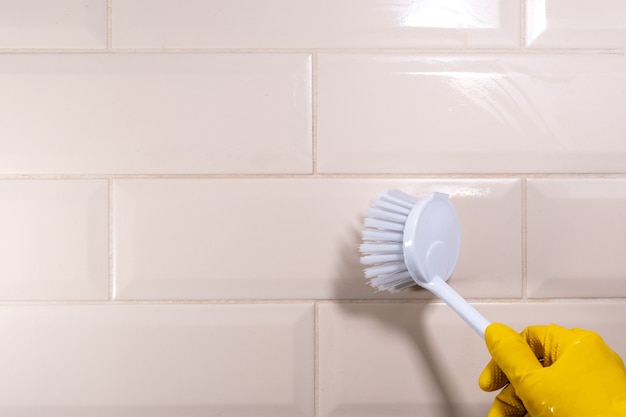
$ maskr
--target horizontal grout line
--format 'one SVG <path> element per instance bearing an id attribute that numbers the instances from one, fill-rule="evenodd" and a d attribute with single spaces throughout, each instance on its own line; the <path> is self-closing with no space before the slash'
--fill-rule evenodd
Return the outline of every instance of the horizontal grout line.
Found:
<path id="1" fill-rule="evenodd" d="M 299 174 L 295 173 L 277 174 L 142 174 L 0 174 L 0 181 L 5 180 L 91 180 L 142 179 L 259 179 L 362 179 L 389 179 L 393 180 L 412 179 L 507 179 L 576 178 L 583 179 L 587 178 L 596 179 L 626 179 L 626 172 L 622 173 L 412 173 L 391 173 L 387 174 L 357 173 L 305 173 Z"/>
<path id="2" fill-rule="evenodd" d="M 329 304 L 361 304 L 365 305 L 382 304 L 425 305 L 429 304 L 438 305 L 446 305 L 442 300 L 430 298 L 404 299 L 259 299 L 205 300 L 83 300 L 46 300 L 0 301 L 0 307 L 17 306 L 137 306 L 160 305 L 166 306 L 173 305 L 275 305 L 308 304 L 316 305 Z M 593 304 L 626 303 L 626 297 L 598 298 L 585 298 L 578 297 L 574 298 L 465 298 L 468 302 L 481 305 L 499 304 L 506 305 L 544 304 Z"/>
<path id="3" fill-rule="evenodd" d="M 626 303 L 626 297 L 608 297 L 602 298 L 598 297 L 590 298 L 579 297 L 565 298 L 474 298 L 466 297 L 465 299 L 470 303 L 486 305 L 491 304 L 546 304 L 589 303 Z M 444 304 L 444 302 L 436 298 L 431 298 L 407 299 L 357 299 L 315 300 L 318 304 L 438 304 Z"/>
<path id="4" fill-rule="evenodd" d="M 626 48 L 544 48 L 546 49 L 524 47 L 520 48 L 475 48 L 471 49 L 457 48 L 133 48 L 116 48 L 105 46 L 101 48 L 0 48 L 0 54 L 95 54 L 178 54 L 308 54 L 403 54 L 413 54 L 418 55 L 441 54 L 475 55 L 484 54 L 510 54 L 531 55 L 564 54 L 626 54 Z"/>
<path id="5" fill-rule="evenodd" d="M 428 179 L 451 178 L 479 178 L 483 179 L 496 178 L 593 178 L 626 178 L 626 172 L 620 173 L 616 172 L 612 173 L 482 173 L 478 172 L 476 173 L 389 173 L 385 174 L 381 173 L 320 173 L 310 177 L 325 178 L 354 178 L 377 179 Z"/>
<path id="6" fill-rule="evenodd" d="M 160 300 L 157 299 L 153 300 L 33 300 L 11 301 L 6 300 L 0 301 L 0 308 L 4 306 L 124 306 L 128 305 L 135 306 L 160 305 L 229 305 L 233 304 L 248 305 L 291 304 L 312 304 L 316 302 L 315 300 L 290 299 L 278 300 L 181 300 Z"/>

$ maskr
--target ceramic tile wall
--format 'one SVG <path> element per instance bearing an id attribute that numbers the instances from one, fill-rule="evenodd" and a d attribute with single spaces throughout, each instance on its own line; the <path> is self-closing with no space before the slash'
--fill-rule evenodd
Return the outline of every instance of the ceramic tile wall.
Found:
<path id="1" fill-rule="evenodd" d="M 384 189 L 397 188 L 418 195 L 436 191 L 448 193 L 459 214 L 463 236 L 460 259 L 450 283 L 490 319 L 516 327 L 549 322 L 595 329 L 625 358 L 626 298 L 626 179 L 626 8 L 617 0 L 574 3 L 562 0 L 277 1 L 71 0 L 5 0 L 0 7 L 0 329 L 4 341 L 0 347 L 0 413 L 15 416 L 305 416 L 309 417 L 378 416 L 476 417 L 486 415 L 493 394 L 481 393 L 475 381 L 488 356 L 481 340 L 445 306 L 420 289 L 392 295 L 374 291 L 365 284 L 357 254 L 361 224 L 369 200 Z"/>

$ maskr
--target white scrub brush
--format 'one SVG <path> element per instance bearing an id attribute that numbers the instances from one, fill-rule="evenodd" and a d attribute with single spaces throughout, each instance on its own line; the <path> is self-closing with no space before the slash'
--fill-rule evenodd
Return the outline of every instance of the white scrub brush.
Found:
<path id="1" fill-rule="evenodd" d="M 417 285 L 428 290 L 445 302 L 466 321 L 475 332 L 484 338 L 485 329 L 490 323 L 450 286 L 446 282 L 452 273 L 457 261 L 460 249 L 460 227 L 456 213 L 446 194 L 432 193 L 425 197 L 418 199 L 398 190 L 390 190 L 380 194 L 372 203 L 364 222 L 365 228 L 362 235 L 363 242 L 360 246 L 361 263 L 368 266 L 365 270 L 365 275 L 372 286 L 380 290 L 395 292 Z"/>

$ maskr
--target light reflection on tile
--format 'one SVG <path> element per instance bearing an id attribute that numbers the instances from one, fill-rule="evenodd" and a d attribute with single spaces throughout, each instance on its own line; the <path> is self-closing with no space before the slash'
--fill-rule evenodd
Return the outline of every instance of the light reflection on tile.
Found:
<path id="1" fill-rule="evenodd" d="M 475 381 L 488 356 L 483 343 L 452 311 L 423 289 L 392 295 L 366 286 L 357 248 L 367 204 L 380 191 L 394 187 L 419 196 L 434 191 L 449 193 L 461 220 L 461 256 L 449 283 L 490 319 L 520 330 L 529 325 L 553 323 L 596 330 L 626 360 L 626 140 L 626 3 L 619 0 L 585 2 L 566 0 L 285 0 L 195 1 L 157 0 L 5 0 L 0 2 L 0 330 L 4 340 L 0 347 L 0 415 L 20 417 L 136 416 L 311 417 L 484 417 L 495 394 L 480 392 Z"/>
<path id="2" fill-rule="evenodd" d="M 626 105 L 626 98 L 616 86 L 626 83 L 626 57 L 619 55 L 509 55 L 354 55 L 321 54 L 318 59 L 318 165 L 321 173 L 426 173 L 623 172 L 626 168 L 626 145 L 621 133 L 626 130 L 626 120 L 621 112 Z M 590 119 L 589 108 L 598 109 Z"/>
<path id="3" fill-rule="evenodd" d="M 519 20 L 520 8 L 518 0 L 463 1 L 459 0 L 423 0 L 407 2 L 382 2 L 378 0 L 300 1 L 296 8 L 290 0 L 274 1 L 271 8 L 266 3 L 253 0 L 234 2 L 179 2 L 171 0 L 126 0 L 115 5 L 113 9 L 113 46 L 124 48 L 134 47 L 145 48 L 179 47 L 212 48 L 408 48 L 413 47 L 498 48 L 519 46 Z"/>
<path id="4" fill-rule="evenodd" d="M 621 49 L 626 47 L 626 4 L 619 0 L 600 0 L 592 2 L 573 2 L 566 0 L 526 0 L 527 47 L 536 48 L 567 48 L 571 49 L 580 48 Z"/>

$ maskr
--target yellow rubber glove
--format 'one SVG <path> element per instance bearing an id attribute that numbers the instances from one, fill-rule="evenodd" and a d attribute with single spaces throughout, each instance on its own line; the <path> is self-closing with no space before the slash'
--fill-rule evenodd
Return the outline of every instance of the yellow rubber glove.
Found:
<path id="1" fill-rule="evenodd" d="M 485 391 L 493 391 L 505 387 L 496 397 L 488 416 L 493 417 L 607 417 L 626 416 L 626 370 L 620 357 L 608 347 L 597 333 L 581 329 L 567 329 L 556 325 L 527 327 L 520 335 L 505 325 L 494 323 L 486 328 L 485 341 L 492 358 L 479 377 L 479 387 Z"/>

